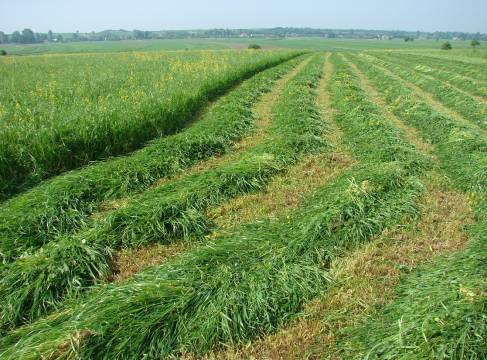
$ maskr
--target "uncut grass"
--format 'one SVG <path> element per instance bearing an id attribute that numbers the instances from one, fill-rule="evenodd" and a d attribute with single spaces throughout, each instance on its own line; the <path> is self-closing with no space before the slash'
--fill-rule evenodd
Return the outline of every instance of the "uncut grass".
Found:
<path id="1" fill-rule="evenodd" d="M 114 249 L 136 247 L 153 243 L 168 243 L 181 238 L 200 237 L 211 231 L 212 225 L 205 215 L 205 209 L 226 199 L 245 193 L 261 190 L 273 176 L 298 160 L 303 154 L 315 152 L 326 146 L 321 137 L 326 124 L 321 120 L 314 101 L 315 87 L 323 72 L 323 56 L 315 56 L 286 86 L 273 111 L 273 120 L 266 141 L 245 152 L 234 162 L 192 175 L 147 191 L 127 206 L 115 211 L 86 230 L 51 242 L 32 255 L 23 257 L 3 269 L 4 278 L 0 280 L 1 305 L 5 309 L 0 316 L 3 328 L 34 319 L 47 312 L 66 296 L 71 295 L 96 282 L 107 278 L 110 274 L 110 259 Z"/>
<path id="2" fill-rule="evenodd" d="M 293 68 L 300 59 L 296 59 L 256 75 L 216 102 L 200 120 L 191 127 L 179 134 L 159 139 L 132 155 L 98 163 L 61 175 L 22 194 L 0 205 L 0 255 L 5 263 L 27 251 L 40 247 L 60 234 L 74 231 L 87 223 L 90 215 L 100 203 L 109 199 L 118 199 L 145 189 L 162 177 L 174 175 L 200 161 L 229 151 L 234 143 L 252 130 L 254 117 L 250 107 L 256 103 L 263 93 L 270 91 L 275 81 Z"/>
<path id="3" fill-rule="evenodd" d="M 392 63 L 390 58 L 374 52 L 374 56 L 382 66 L 390 70 L 407 81 L 412 83 L 427 92 L 431 94 L 439 101 L 447 107 L 483 129 L 487 129 L 487 105 L 477 101 L 471 97 L 464 94 L 453 87 L 440 81 L 428 76 L 409 69 L 402 65 L 397 64 L 395 59 Z"/>
<path id="4" fill-rule="evenodd" d="M 406 122 L 416 127 L 424 137 L 430 140 L 435 146 L 440 169 L 453 180 L 454 186 L 468 195 L 473 204 L 476 223 L 470 229 L 471 244 L 466 250 L 441 260 L 406 279 L 404 285 L 400 289 L 398 299 L 385 310 L 383 316 L 371 321 L 366 330 L 369 335 L 375 331 L 377 335 L 369 339 L 376 342 L 377 348 L 372 348 L 372 343 L 365 339 L 365 330 L 358 333 L 351 341 L 362 341 L 374 357 L 385 355 L 396 358 L 427 357 L 431 355 L 442 357 L 479 359 L 485 356 L 486 331 L 485 326 L 485 296 L 469 296 L 479 290 L 481 295 L 485 290 L 485 267 L 486 255 L 487 211 L 485 189 L 487 182 L 487 143 L 474 128 L 456 122 L 447 116 L 438 113 L 406 88 L 358 57 L 354 57 L 353 61 L 367 73 L 378 89 L 382 92 L 395 113 Z M 404 314 L 405 323 L 401 323 L 401 329 L 394 327 L 393 323 L 400 320 L 400 314 Z M 459 284 L 465 284 L 467 290 L 463 291 Z M 390 325 L 388 331 L 384 325 Z"/>
<path id="5" fill-rule="evenodd" d="M 253 53 L 247 52 L 190 52 L 183 54 L 145 54 L 141 53 L 112 55 L 94 54 L 70 56 L 51 56 L 4 59 L 0 68 L 6 91 L 0 95 L 3 104 L 0 108 L 0 197 L 4 198 L 32 186 L 49 177 L 86 164 L 91 161 L 128 153 L 143 146 L 146 141 L 174 132 L 186 126 L 209 99 L 214 99 L 241 81 L 298 53 L 272 52 Z"/>
<path id="6" fill-rule="evenodd" d="M 410 54 L 398 56 L 397 54 L 391 52 L 386 54 L 395 61 L 399 61 L 403 64 L 421 73 L 427 74 L 441 80 L 449 83 L 464 91 L 481 98 L 482 101 L 487 100 L 487 81 L 483 81 L 476 78 L 465 77 L 459 74 L 458 73 L 456 67 L 439 66 L 435 63 L 424 59 L 413 54 Z"/>
<path id="7" fill-rule="evenodd" d="M 82 358 L 145 357 L 151 358 L 187 352 L 201 353 L 221 343 L 240 343 L 266 332 L 274 331 L 299 313 L 306 302 L 323 291 L 328 284 L 328 269 L 331 260 L 380 233 L 383 229 L 397 223 L 404 215 L 417 213 L 416 202 L 423 189 L 418 177 L 427 166 L 427 162 L 413 147 L 402 140 L 400 133 L 377 114 L 379 110 L 367 101 L 357 82 L 343 62 L 335 58 L 331 88 L 334 93 L 334 104 L 337 108 L 337 124 L 341 127 L 350 150 L 362 163 L 351 168 L 315 194 L 292 216 L 290 222 L 263 222 L 238 227 L 231 233 L 215 239 L 215 243 L 185 253 L 178 259 L 142 273 L 126 283 L 102 287 L 88 295 L 80 303 L 32 325 L 11 332 L 0 340 L 0 347 L 5 358 L 24 358 L 55 355 L 61 357 L 78 356 Z"/>

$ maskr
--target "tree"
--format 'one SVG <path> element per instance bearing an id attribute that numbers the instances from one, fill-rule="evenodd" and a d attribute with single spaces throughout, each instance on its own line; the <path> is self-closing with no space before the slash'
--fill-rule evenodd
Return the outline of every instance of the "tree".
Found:
<path id="1" fill-rule="evenodd" d="M 261 49 L 261 46 L 257 44 L 250 44 L 248 47 L 248 49 L 258 50 Z"/>
<path id="2" fill-rule="evenodd" d="M 14 31 L 12 35 L 11 36 L 11 42 L 16 43 L 21 43 L 22 37 L 22 36 L 19 31 Z"/>
<path id="3" fill-rule="evenodd" d="M 406 36 L 404 39 L 405 42 L 413 42 L 414 40 L 414 38 L 409 36 Z"/>
<path id="4" fill-rule="evenodd" d="M 7 52 L 6 51 L 2 49 L 1 51 L 0 49 L 0 56 L 6 56 L 7 54 Z"/>
<path id="5" fill-rule="evenodd" d="M 4 32 L 0 31 L 0 44 L 5 43 L 9 42 L 8 41 L 8 38 L 6 34 Z"/>
<path id="6" fill-rule="evenodd" d="M 477 40 L 475 39 L 471 41 L 471 45 L 473 49 L 474 48 L 475 50 L 476 46 L 480 46 L 480 42 Z"/>
<path id="7" fill-rule="evenodd" d="M 34 32 L 30 29 L 27 28 L 22 31 L 21 40 L 21 42 L 27 44 L 31 44 L 36 42 L 36 38 Z"/>
<path id="8" fill-rule="evenodd" d="M 451 43 L 447 41 L 448 42 L 443 43 L 441 47 L 442 50 L 451 50 L 452 48 L 452 47 Z"/>
<path id="9" fill-rule="evenodd" d="M 53 34 L 52 30 L 49 30 L 47 36 L 48 41 L 51 42 L 53 41 Z"/>

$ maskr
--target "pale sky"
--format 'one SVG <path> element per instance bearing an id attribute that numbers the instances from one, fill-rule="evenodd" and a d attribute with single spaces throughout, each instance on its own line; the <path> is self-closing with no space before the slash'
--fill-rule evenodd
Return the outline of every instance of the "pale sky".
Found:
<path id="1" fill-rule="evenodd" d="M 107 29 L 148 30 L 229 28 L 309 27 L 319 28 L 350 29 L 402 30 L 487 32 L 487 0 L 369 0 L 365 1 L 353 0 L 272 0 L 268 1 L 262 0 L 205 0 L 84 0 L 80 1 L 60 0 L 0 0 L 0 30 L 8 33 L 28 27 L 37 32 L 47 32 L 50 28 L 55 32 L 73 32 L 77 30 L 81 32 L 98 31 Z"/>

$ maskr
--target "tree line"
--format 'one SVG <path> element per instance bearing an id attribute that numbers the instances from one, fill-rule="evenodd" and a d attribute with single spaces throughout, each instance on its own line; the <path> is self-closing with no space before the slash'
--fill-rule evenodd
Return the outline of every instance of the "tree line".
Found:
<path id="1" fill-rule="evenodd" d="M 416 39 L 453 40 L 464 40 L 487 41 L 487 34 L 459 32 L 429 32 L 391 31 L 348 29 L 341 30 L 333 29 L 293 28 L 278 27 L 269 29 L 225 29 L 191 30 L 148 31 L 136 30 L 107 30 L 99 32 L 80 33 L 79 31 L 72 33 L 54 33 L 50 30 L 46 33 L 39 33 L 27 28 L 21 31 L 15 31 L 11 34 L 0 31 L 0 44 L 10 43 L 25 44 L 31 44 L 49 42 L 84 41 L 109 41 L 155 39 L 176 39 L 199 38 L 232 38 L 243 37 L 254 38 L 265 37 L 272 38 L 301 37 L 344 38 L 367 39 L 383 39 L 401 38 L 408 42 Z"/>

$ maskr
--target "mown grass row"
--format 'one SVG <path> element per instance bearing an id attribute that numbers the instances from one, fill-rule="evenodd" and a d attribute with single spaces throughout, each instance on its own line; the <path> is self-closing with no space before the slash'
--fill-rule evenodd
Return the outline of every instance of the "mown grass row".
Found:
<path id="1" fill-rule="evenodd" d="M 403 79 L 416 85 L 425 91 L 431 94 L 439 101 L 452 110 L 460 114 L 465 118 L 473 123 L 478 125 L 484 129 L 487 129 L 487 105 L 483 104 L 468 96 L 460 92 L 451 86 L 440 81 L 428 77 L 406 68 L 402 65 L 398 64 L 382 54 L 374 53 L 374 58 L 377 63 L 392 71 Z M 375 61 L 370 58 L 369 61 Z"/>
<path id="2" fill-rule="evenodd" d="M 47 58 L 39 57 L 5 60 L 0 70 L 5 80 L 5 92 L 1 94 L 0 119 L 0 199 L 32 186 L 49 177 L 86 164 L 91 161 L 127 153 L 143 146 L 146 141 L 174 132 L 186 126 L 206 103 L 227 91 L 237 83 L 296 55 L 296 52 L 228 53 L 190 52 L 183 54 L 120 54 L 109 57 L 97 54 Z"/>
<path id="3" fill-rule="evenodd" d="M 68 294 L 72 294 L 86 286 L 107 278 L 110 273 L 110 256 L 113 249 L 138 246 L 156 242 L 165 243 L 184 237 L 197 237 L 208 233 L 212 227 L 204 212 L 207 207 L 237 195 L 261 189 L 273 175 L 295 162 L 305 153 L 311 153 L 319 150 L 325 145 L 321 137 L 325 128 L 314 103 L 314 89 L 323 71 L 323 56 L 312 59 L 285 88 L 273 111 L 273 121 L 264 142 L 244 152 L 233 162 L 200 172 L 149 190 L 133 201 L 126 207 L 114 212 L 84 231 L 52 241 L 32 255 L 23 257 L 5 268 L 0 283 L 0 306 L 8 309 L 0 315 L 0 323 L 14 325 L 23 319 L 31 320 L 44 313 Z"/>
<path id="4" fill-rule="evenodd" d="M 410 69 L 413 69 L 421 73 L 429 75 L 453 85 L 460 89 L 465 91 L 473 95 L 481 97 L 485 100 L 487 99 L 487 82 L 473 78 L 467 78 L 459 75 L 455 67 L 439 67 L 433 62 L 431 62 L 426 59 L 408 53 L 407 56 L 395 54 L 391 52 L 386 55 L 396 62 L 406 66 Z"/>
<path id="5" fill-rule="evenodd" d="M 369 358 L 428 358 L 483 359 L 487 353 L 487 331 L 485 313 L 487 303 L 485 295 L 487 268 L 487 201 L 486 193 L 487 175 L 487 141 L 479 135 L 476 129 L 456 122 L 447 116 L 437 112 L 409 89 L 403 86 L 360 57 L 348 55 L 370 78 L 376 87 L 384 96 L 394 113 L 406 123 L 417 128 L 423 137 L 435 145 L 440 167 L 457 188 L 468 194 L 474 206 L 476 223 L 469 228 L 470 245 L 464 250 L 424 266 L 406 278 L 398 291 L 398 297 L 391 305 L 387 306 L 379 317 L 347 335 L 347 340 L 341 345 L 346 355 L 353 349 L 368 353 Z"/>
<path id="6" fill-rule="evenodd" d="M 480 242 L 476 242 L 466 250 L 442 257 L 417 269 L 411 274 L 405 276 L 397 290 L 395 300 L 363 325 L 355 329 L 350 329 L 343 334 L 343 342 L 338 344 L 344 359 L 363 359 L 364 353 L 370 359 L 381 359 L 385 358 L 402 359 L 464 359 L 481 360 L 487 357 L 487 275 L 487 244 L 485 240 L 486 227 L 485 219 L 482 225 L 478 224 L 471 228 L 471 234 L 475 234 L 476 240 L 484 239 Z"/>
<path id="7" fill-rule="evenodd" d="M 38 248 L 61 234 L 75 231 L 89 221 L 89 216 L 97 207 L 103 201 L 125 197 L 148 188 L 152 184 L 160 178 L 173 175 L 200 161 L 229 151 L 234 143 L 252 130 L 254 117 L 251 108 L 260 98 L 263 93 L 270 91 L 275 81 L 293 68 L 302 58 L 285 63 L 256 75 L 216 102 L 200 120 L 183 132 L 154 141 L 143 149 L 129 156 L 97 163 L 56 177 L 0 205 L 0 253 L 4 262 L 8 262 L 26 251 Z"/>
<path id="8" fill-rule="evenodd" d="M 444 70 L 449 71 L 453 71 L 461 75 L 474 79 L 478 79 L 482 81 L 487 81 L 486 66 L 484 65 L 468 63 L 466 62 L 446 57 L 440 57 L 432 55 L 424 54 L 412 54 L 408 53 L 407 56 L 414 56 L 420 62 L 426 62 L 433 65 L 438 68 Z"/>
<path id="9" fill-rule="evenodd" d="M 235 228 L 232 232 L 216 238 L 212 244 L 189 251 L 177 259 L 142 273 L 126 283 L 104 286 L 92 291 L 76 305 L 72 305 L 46 319 L 11 332 L 0 340 L 1 355 L 5 358 L 32 358 L 42 356 L 93 358 L 158 358 L 165 355 L 187 352 L 201 353 L 220 343 L 242 342 L 268 331 L 274 330 L 291 319 L 307 301 L 325 289 L 328 281 L 327 270 L 333 259 L 378 234 L 386 227 L 396 223 L 405 215 L 417 213 L 416 202 L 423 190 L 419 177 L 428 166 L 427 159 L 401 138 L 401 133 L 380 115 L 380 110 L 368 101 L 365 94 L 358 86 L 358 80 L 344 62 L 334 56 L 333 61 L 335 71 L 331 80 L 332 99 L 337 111 L 337 123 L 350 150 L 362 163 L 351 168 L 314 194 L 287 222 L 260 222 Z M 293 96 L 285 96 L 280 101 L 296 105 Z"/>

